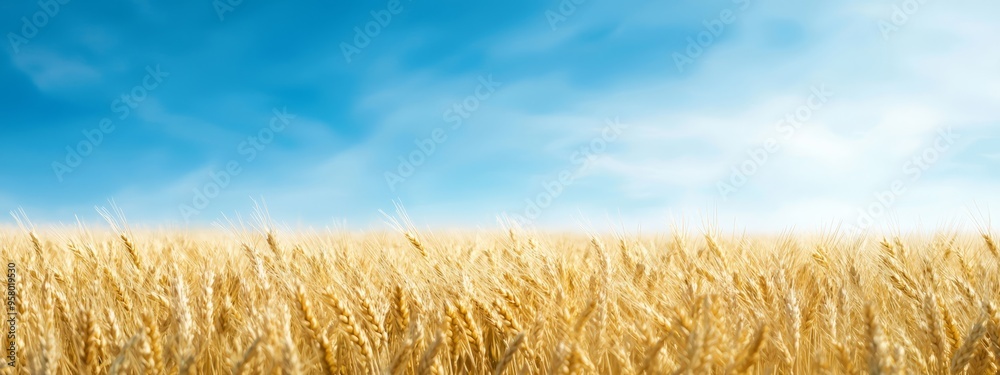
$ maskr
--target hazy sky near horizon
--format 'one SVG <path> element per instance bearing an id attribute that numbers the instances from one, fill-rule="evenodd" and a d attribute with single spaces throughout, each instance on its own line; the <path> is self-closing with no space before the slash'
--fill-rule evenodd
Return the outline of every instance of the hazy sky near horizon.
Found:
<path id="1" fill-rule="evenodd" d="M 200 226 L 252 210 L 252 199 L 264 199 L 273 218 L 291 225 L 381 227 L 382 214 L 401 202 L 417 226 L 491 228 L 502 213 L 543 228 L 604 228 L 617 223 L 660 230 L 673 218 L 760 230 L 813 229 L 836 225 L 936 227 L 1000 212 L 1000 4 L 994 1 L 844 1 L 831 3 L 753 0 L 659 2 L 576 0 L 534 2 L 398 1 L 268 3 L 232 0 L 168 3 L 137 0 L 114 3 L 45 0 L 0 3 L 0 26 L 5 43 L 0 61 L 0 209 L 23 209 L 37 224 L 99 219 L 94 209 L 114 200 L 134 224 Z"/>

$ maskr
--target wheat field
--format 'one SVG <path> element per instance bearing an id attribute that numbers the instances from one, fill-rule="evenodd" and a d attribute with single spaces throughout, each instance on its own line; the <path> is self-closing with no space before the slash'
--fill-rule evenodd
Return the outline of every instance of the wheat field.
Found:
<path id="1" fill-rule="evenodd" d="M 435 233 L 402 226 L 397 231 L 298 233 L 267 229 L 196 232 L 127 230 L 117 226 L 112 230 L 56 230 L 8 229 L 0 231 L 0 255 L 13 266 L 17 314 L 15 333 L 5 323 L 5 359 L 14 344 L 16 363 L 1 370 L 8 374 L 200 373 L 489 374 L 767 374 L 771 373 L 994 374 L 1000 365 L 1000 253 L 990 235 L 949 232 L 895 236 L 822 234 L 740 235 L 674 230 L 657 235 L 612 233 L 576 234 L 539 233 L 517 229 L 475 233 Z"/>

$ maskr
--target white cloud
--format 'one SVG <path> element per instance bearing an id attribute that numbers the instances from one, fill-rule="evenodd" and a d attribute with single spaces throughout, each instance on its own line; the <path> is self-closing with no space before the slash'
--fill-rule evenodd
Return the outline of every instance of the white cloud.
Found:
<path id="1" fill-rule="evenodd" d="M 616 93 L 616 101 L 599 103 L 603 108 L 660 108 L 629 119 L 644 126 L 633 128 L 624 150 L 614 151 L 596 163 L 593 175 L 615 182 L 626 199 L 647 199 L 660 194 L 674 194 L 659 210 L 664 213 L 685 206 L 689 212 L 719 204 L 719 210 L 761 224 L 758 228 L 777 229 L 796 223 L 826 224 L 855 219 L 858 208 L 870 203 L 872 193 L 902 175 L 903 164 L 930 145 L 941 128 L 950 127 L 971 139 L 985 130 L 984 126 L 1000 121 L 1000 110 L 995 105 L 1000 85 L 1000 49 L 986 48 L 1000 29 L 979 7 L 934 3 L 935 11 L 922 12 L 889 42 L 882 40 L 875 22 L 888 14 L 861 4 L 854 9 L 868 9 L 868 13 L 832 12 L 830 17 L 848 17 L 872 25 L 868 39 L 859 39 L 859 33 L 830 34 L 795 60 L 818 73 L 838 94 L 751 179 L 746 191 L 727 204 L 704 191 L 713 191 L 716 182 L 729 176 L 729 168 L 746 158 L 745 149 L 758 146 L 765 137 L 773 136 L 773 124 L 803 100 L 756 79 L 763 94 L 738 106 L 728 105 L 726 114 L 700 108 L 671 108 L 668 97 L 637 97 L 626 92 L 683 92 L 695 96 L 719 91 L 727 79 L 780 77 L 781 70 L 765 72 L 746 64 L 730 52 L 746 53 L 740 36 L 703 57 L 700 69 L 684 82 L 650 82 L 638 87 L 610 87 L 603 90 Z M 904 225 L 918 225 L 921 217 L 950 219 L 974 201 L 996 207 L 995 188 L 989 181 L 969 175 L 945 180 L 931 173 L 912 183 L 911 191 L 892 209 Z M 874 71 L 843 69 L 843 62 L 858 57 L 875 63 L 881 59 L 886 55 L 893 67 L 886 77 Z M 948 168 L 947 164 L 964 165 L 978 161 L 952 158 L 963 146 L 957 145 L 934 168 Z M 702 150 L 677 151 L 670 147 L 675 143 L 707 146 Z M 594 103 L 608 97 L 588 92 Z M 809 190 L 789 191 L 788 186 L 807 186 Z M 549 215 L 564 217 L 573 216 L 563 211 Z M 987 159 L 1000 160 L 1000 155 L 986 154 Z"/>
<path id="2" fill-rule="evenodd" d="M 77 59 L 68 58 L 53 51 L 32 49 L 13 55 L 12 60 L 17 67 L 28 75 L 36 86 L 42 91 L 58 91 L 63 89 L 79 87 L 98 82 L 102 76 L 97 69 Z"/>

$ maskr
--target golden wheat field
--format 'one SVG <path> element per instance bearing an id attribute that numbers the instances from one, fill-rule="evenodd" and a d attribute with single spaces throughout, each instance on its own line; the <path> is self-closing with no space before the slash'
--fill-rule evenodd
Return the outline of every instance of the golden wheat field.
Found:
<path id="1" fill-rule="evenodd" d="M 8 267 L 8 300 L 17 306 L 15 329 L 5 323 L 5 358 L 15 349 L 15 368 L 3 367 L 5 373 L 46 374 L 165 373 L 524 374 L 755 374 L 774 373 L 995 374 L 1000 364 L 1000 253 L 990 235 L 950 233 L 892 236 L 807 235 L 743 236 L 676 230 L 659 235 L 591 234 L 549 234 L 520 230 L 444 234 L 419 231 L 300 233 L 261 230 L 217 232 L 23 230 L 0 231 L 0 252 Z"/>

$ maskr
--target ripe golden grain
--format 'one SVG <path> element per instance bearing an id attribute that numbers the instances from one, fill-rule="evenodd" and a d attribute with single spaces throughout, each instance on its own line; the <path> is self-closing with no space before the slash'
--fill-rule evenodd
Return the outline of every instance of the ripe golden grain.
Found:
<path id="1" fill-rule="evenodd" d="M 0 372 L 41 373 L 390 373 L 394 374 L 517 373 L 750 373 L 995 373 L 1000 364 L 1000 265 L 996 264 L 995 239 L 980 234 L 839 239 L 801 234 L 793 237 L 690 235 L 677 231 L 665 237 L 540 234 L 508 229 L 496 236 L 456 234 L 432 236 L 406 225 L 396 234 L 370 233 L 293 234 L 264 230 L 234 241 L 224 235 L 127 231 L 66 233 L 0 230 L 0 256 L 18 265 L 17 340 L 22 369 L 0 368 Z"/>

